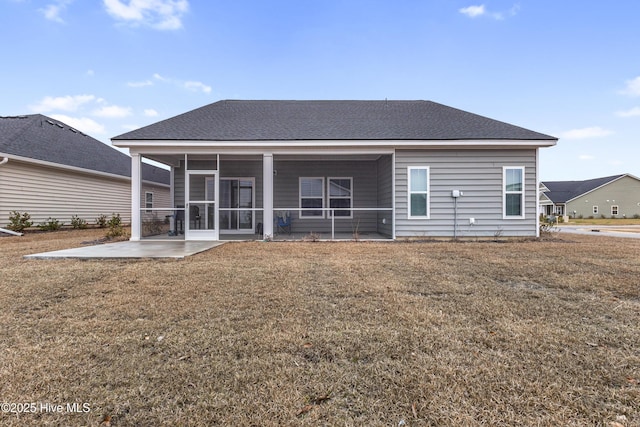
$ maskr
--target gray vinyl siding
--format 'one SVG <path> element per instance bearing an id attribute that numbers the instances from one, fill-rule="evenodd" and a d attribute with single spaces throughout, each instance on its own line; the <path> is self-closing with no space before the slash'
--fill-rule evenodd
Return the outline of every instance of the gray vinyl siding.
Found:
<path id="1" fill-rule="evenodd" d="M 640 215 L 640 180 L 629 176 L 625 176 L 604 186 L 577 198 L 567 204 L 565 214 L 573 216 L 575 211 L 575 216 L 581 215 L 586 218 L 590 216 L 599 217 L 604 214 L 607 217 L 611 217 L 611 207 L 615 205 L 619 207 L 617 218 L 627 217 L 631 218 L 635 215 Z M 593 214 L 593 206 L 598 206 L 598 214 Z"/>
<path id="2" fill-rule="evenodd" d="M 393 160 L 392 156 L 388 155 L 379 158 L 377 162 L 378 182 L 378 198 L 377 203 L 379 207 L 392 208 L 393 206 Z M 393 216 L 392 211 L 379 211 L 377 214 L 377 230 L 380 234 L 391 237 L 393 233 Z"/>
<path id="3" fill-rule="evenodd" d="M 356 208 L 376 208 L 378 203 L 377 176 L 378 165 L 375 160 L 360 161 L 354 160 L 319 161 L 285 160 L 280 160 L 276 158 L 273 163 L 277 173 L 274 177 L 274 210 L 283 210 L 299 208 L 299 177 L 323 177 L 325 182 L 325 207 L 328 207 L 327 188 L 327 178 L 334 177 L 353 177 L 352 200 L 352 206 Z M 377 232 L 377 221 L 378 215 L 376 211 L 363 212 L 353 211 L 353 218 L 335 218 L 335 232 L 340 233 L 353 233 L 357 231 L 362 237 L 366 237 L 366 233 Z M 292 232 L 305 232 L 330 233 L 332 220 L 328 217 L 322 218 L 299 218 L 299 211 L 292 211 Z"/>
<path id="4" fill-rule="evenodd" d="M 458 221 L 457 236 L 462 238 L 496 236 L 535 236 L 537 232 L 537 211 L 536 149 L 489 150 L 437 150 L 396 150 L 395 184 L 396 188 L 396 237 L 452 237 L 454 233 L 454 200 L 451 196 L 452 189 L 461 190 L 464 195 L 458 199 Z M 525 219 L 503 219 L 503 166 L 525 167 Z M 408 219 L 407 170 L 409 166 L 429 167 L 429 177 L 430 219 Z M 477 221 L 473 226 L 469 224 L 470 217 Z"/>
<path id="5" fill-rule="evenodd" d="M 7 225 L 10 212 L 14 211 L 30 213 L 34 226 L 44 222 L 50 217 L 58 220 L 66 225 L 70 224 L 72 216 L 77 215 L 91 224 L 95 224 L 97 218 L 103 214 L 109 216 L 114 213 L 119 213 L 125 223 L 130 223 L 131 214 L 131 184 L 128 178 L 113 178 L 52 167 L 47 167 L 14 160 L 10 160 L 7 164 L 0 166 L 0 227 Z"/>
<path id="6" fill-rule="evenodd" d="M 185 174 L 184 161 L 180 160 L 180 166 L 174 168 L 174 206 L 176 207 L 180 206 L 185 207 Z"/>

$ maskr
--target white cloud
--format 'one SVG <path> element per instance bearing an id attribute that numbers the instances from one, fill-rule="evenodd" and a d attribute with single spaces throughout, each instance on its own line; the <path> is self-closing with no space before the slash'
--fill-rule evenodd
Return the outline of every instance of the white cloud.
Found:
<path id="1" fill-rule="evenodd" d="M 613 131 L 601 128 L 596 126 L 597 127 L 590 127 L 578 129 L 569 130 L 560 134 L 560 138 L 571 139 L 582 139 L 595 138 L 607 136 L 613 134 Z"/>
<path id="2" fill-rule="evenodd" d="M 484 15 L 486 13 L 485 9 L 485 5 L 481 5 L 475 6 L 470 6 L 463 8 L 459 9 L 459 12 L 469 17 L 473 18 Z"/>
<path id="3" fill-rule="evenodd" d="M 169 84 L 194 92 L 201 92 L 207 94 L 211 93 L 212 87 L 200 81 L 186 80 L 187 81 L 163 76 L 158 73 L 154 73 L 151 79 L 139 82 L 130 82 L 126 84 L 131 87 L 136 87 L 149 86 L 153 85 L 157 82 Z"/>
<path id="4" fill-rule="evenodd" d="M 169 81 L 170 80 L 163 77 L 157 73 L 154 73 L 153 76 L 153 78 L 157 79 L 157 80 L 165 82 Z"/>
<path id="5" fill-rule="evenodd" d="M 64 23 L 64 21 L 60 15 L 73 0 L 59 0 L 47 5 L 43 8 L 37 10 L 44 15 L 46 19 L 56 22 L 60 23 Z"/>
<path id="6" fill-rule="evenodd" d="M 495 12 L 487 10 L 484 4 L 479 5 L 474 5 L 459 9 L 459 12 L 471 18 L 475 18 L 483 16 L 487 16 L 492 18 L 496 20 L 501 20 L 505 19 L 505 16 L 515 16 L 519 12 L 520 8 L 520 4 L 514 4 L 508 11 L 504 12 Z"/>
<path id="7" fill-rule="evenodd" d="M 30 106 L 30 109 L 35 112 L 42 113 L 53 111 L 66 111 L 70 112 L 77 111 L 79 107 L 96 99 L 94 95 L 77 95 L 75 96 L 53 97 L 48 96 L 44 98 L 37 104 Z"/>
<path id="8" fill-rule="evenodd" d="M 144 115 L 148 117 L 154 117 L 158 116 L 159 113 L 156 110 L 152 109 L 145 109 L 144 111 Z"/>
<path id="9" fill-rule="evenodd" d="M 619 111 L 615 113 L 617 116 L 625 118 L 632 117 L 640 116 L 640 107 L 635 107 L 631 109 L 626 111 Z"/>
<path id="10" fill-rule="evenodd" d="M 189 10 L 189 4 L 188 0 L 112 0 L 103 0 L 104 6 L 109 14 L 118 20 L 129 24 L 133 26 L 146 26 L 160 30 L 174 30 L 182 28 L 182 16 Z"/>
<path id="11" fill-rule="evenodd" d="M 595 159 L 595 156 L 591 155 L 583 154 L 578 157 L 580 161 L 581 160 L 591 160 Z"/>
<path id="12" fill-rule="evenodd" d="M 131 115 L 131 107 L 122 107 L 114 105 L 110 106 L 104 106 L 99 109 L 93 111 L 93 115 L 98 117 L 111 118 L 123 118 Z"/>
<path id="13" fill-rule="evenodd" d="M 59 114 L 50 115 L 51 117 L 68 125 L 89 135 L 98 134 L 105 134 L 105 127 L 102 125 L 89 118 L 83 117 L 72 117 L 64 115 Z"/>
<path id="14" fill-rule="evenodd" d="M 152 86 L 153 84 L 154 83 L 150 80 L 144 80 L 146 81 L 133 82 L 129 82 L 126 84 L 130 87 L 139 87 Z"/>
<path id="15" fill-rule="evenodd" d="M 206 85 L 201 82 L 195 81 L 188 81 L 184 83 L 184 87 L 189 90 L 196 91 L 201 91 L 204 93 L 210 93 L 212 89 L 211 87 Z"/>
<path id="16" fill-rule="evenodd" d="M 635 78 L 626 82 L 626 86 L 624 90 L 620 92 L 622 93 L 629 96 L 640 96 L 640 76 L 639 76 Z"/>

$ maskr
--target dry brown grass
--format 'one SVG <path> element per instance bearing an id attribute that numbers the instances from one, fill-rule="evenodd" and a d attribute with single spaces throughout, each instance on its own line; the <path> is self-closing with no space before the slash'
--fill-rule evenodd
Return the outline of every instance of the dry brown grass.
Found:
<path id="1" fill-rule="evenodd" d="M 403 243 L 231 243 L 181 261 L 26 261 L 21 255 L 74 246 L 97 237 L 96 230 L 0 238 L 0 402 L 89 403 L 90 413 L 0 414 L 1 425 L 98 425 L 109 415 L 111 426 L 150 425 L 342 425 L 427 426 L 460 425 L 640 426 L 640 240 L 570 235 L 543 242 Z"/>

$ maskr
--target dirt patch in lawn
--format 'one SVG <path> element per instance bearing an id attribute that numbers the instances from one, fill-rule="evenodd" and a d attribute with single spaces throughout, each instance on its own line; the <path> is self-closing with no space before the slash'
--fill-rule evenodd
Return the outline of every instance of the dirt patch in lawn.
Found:
<path id="1" fill-rule="evenodd" d="M 131 261 L 23 260 L 25 254 L 72 247 L 99 238 L 98 231 L 80 231 L 0 239 L 0 395 L 2 402 L 37 405 L 32 413 L 0 413 L 1 425 L 385 425 L 389 426 L 492 425 L 640 425 L 640 241 L 599 236 L 564 236 L 541 242 L 318 243 L 278 242 L 230 243 L 181 261 Z M 48 405 L 62 405 L 63 413 L 52 411 Z"/>

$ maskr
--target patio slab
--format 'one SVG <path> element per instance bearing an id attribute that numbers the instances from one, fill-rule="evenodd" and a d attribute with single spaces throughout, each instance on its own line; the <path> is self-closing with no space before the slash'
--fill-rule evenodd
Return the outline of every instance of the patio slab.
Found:
<path id="1" fill-rule="evenodd" d="M 102 244 L 34 254 L 24 256 L 28 259 L 129 259 L 152 258 L 163 258 L 180 259 L 208 250 L 225 243 L 221 241 L 125 241 L 113 243 Z"/>

